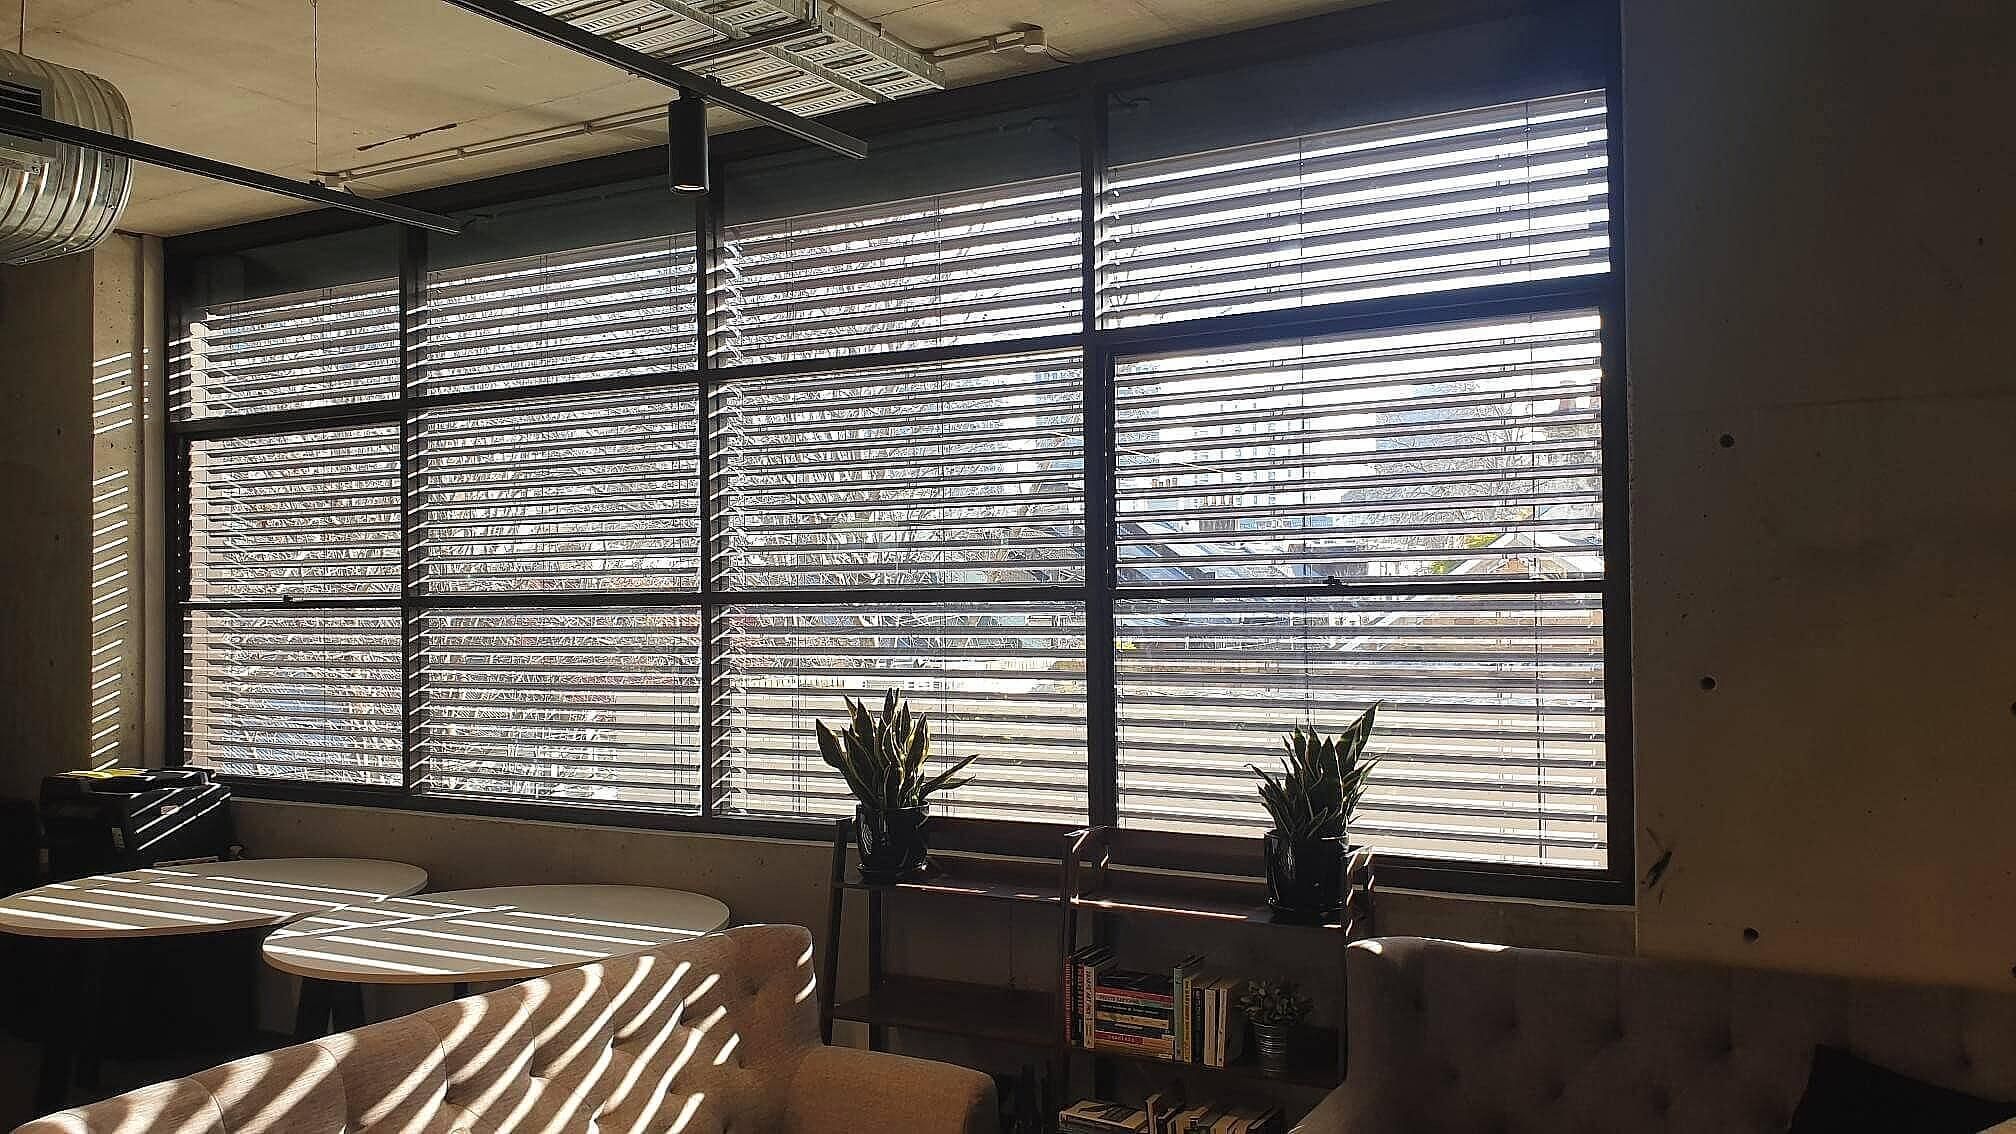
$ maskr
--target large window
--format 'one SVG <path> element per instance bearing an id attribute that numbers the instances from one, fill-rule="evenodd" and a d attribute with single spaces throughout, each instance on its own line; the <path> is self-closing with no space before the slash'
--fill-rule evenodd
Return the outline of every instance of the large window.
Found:
<path id="1" fill-rule="evenodd" d="M 651 178 L 472 208 L 453 239 L 379 230 L 176 257 L 175 417 L 187 503 L 180 611 L 184 756 L 244 779 L 420 802 L 733 826 L 828 819 L 850 806 L 809 732 L 847 697 L 902 690 L 932 719 L 938 759 L 980 758 L 943 813 L 1057 825 L 1105 822 L 1162 834 L 1170 860 L 1264 829 L 1247 764 L 1272 761 L 1282 732 L 1305 721 L 1332 728 L 1379 703 L 1382 766 L 1355 830 L 1395 856 L 1536 877 L 1614 877 L 1622 751 L 1621 518 L 1609 506 L 1623 469 L 1609 207 L 1609 55 L 1574 36 L 1539 65 L 1506 47 L 1537 35 L 1537 16 L 1147 85 L 876 136 L 869 162 L 785 149 L 729 157 L 713 197 L 692 208 Z M 1420 90 L 1423 54 L 1476 74 L 1440 93 Z"/>

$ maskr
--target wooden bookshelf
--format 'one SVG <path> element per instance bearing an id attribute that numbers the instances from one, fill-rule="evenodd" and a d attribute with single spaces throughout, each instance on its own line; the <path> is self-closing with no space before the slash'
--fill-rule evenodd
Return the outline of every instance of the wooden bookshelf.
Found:
<path id="1" fill-rule="evenodd" d="M 1018 904 L 1056 909 L 1059 928 L 1055 972 L 1079 946 L 1101 938 L 1112 919 L 1161 919 L 1246 927 L 1258 931 L 1335 935 L 1340 968 L 1347 938 L 1370 934 L 1370 885 L 1353 899 L 1351 924 L 1342 916 L 1311 924 L 1278 918 L 1266 904 L 1263 881 L 1230 873 L 1204 875 L 1167 871 L 1127 860 L 1130 852 L 1151 859 L 1152 847 L 1132 847 L 1129 832 L 1097 826 L 1033 841 L 1025 831 L 1016 845 L 957 846 L 957 837 L 988 829 L 957 820 L 934 824 L 931 874 L 887 883 L 864 881 L 851 863 L 853 820 L 835 822 L 821 992 L 822 1027 L 829 1040 L 834 1019 L 868 1024 L 871 1046 L 881 1046 L 887 1027 L 1020 1045 L 1033 1050 L 1060 1087 L 1068 1089 L 1073 1055 L 1092 1060 L 1096 1094 L 1106 1089 L 1116 1064 L 1158 1067 L 1178 1076 L 1216 1076 L 1310 1088 L 1333 1088 L 1343 1079 L 1343 1038 L 1336 1029 L 1306 1028 L 1292 1065 L 1281 1071 L 1262 1069 L 1251 1049 L 1227 1068 L 1175 1062 L 1111 1048 L 1085 1048 L 1066 1038 L 1066 1003 L 1057 992 L 886 974 L 882 957 L 887 918 L 883 903 L 892 894 L 914 899 Z M 867 900 L 869 925 L 867 994 L 835 1004 L 843 904 L 850 893 Z M 1260 870 L 1257 840 L 1251 862 L 1227 862 L 1226 870 Z M 1029 853 L 1041 841 L 1050 841 L 1054 856 Z"/>

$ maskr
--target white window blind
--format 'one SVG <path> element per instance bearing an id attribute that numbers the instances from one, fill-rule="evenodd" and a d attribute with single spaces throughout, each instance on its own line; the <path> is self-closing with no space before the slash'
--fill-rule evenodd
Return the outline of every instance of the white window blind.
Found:
<path id="1" fill-rule="evenodd" d="M 1099 310 L 1104 325 L 1118 326 L 1600 272 L 1608 269 L 1608 207 L 1605 98 L 1597 91 L 1334 131 L 1118 166 L 1107 177 Z"/>
<path id="2" fill-rule="evenodd" d="M 400 592 L 399 430 L 397 425 L 264 434 L 190 444 L 188 596 L 194 600 L 287 600 L 383 596 L 395 602 Z"/>
<path id="3" fill-rule="evenodd" d="M 392 398 L 399 389 L 399 321 L 397 280 L 383 279 L 287 295 L 211 305 L 191 318 L 172 352 L 171 411 L 179 419 L 298 409 Z"/>
<path id="4" fill-rule="evenodd" d="M 698 811 L 700 782 L 698 616 L 693 610 L 535 610 L 499 609 L 435 610 L 421 618 L 418 668 L 417 753 L 425 790 L 435 793 Z"/>
<path id="5" fill-rule="evenodd" d="M 191 609 L 185 615 L 183 702 L 185 751 L 190 763 L 237 775 L 395 787 L 402 782 L 402 638 L 399 612 L 300 612 Z"/>
<path id="6" fill-rule="evenodd" d="M 725 364 L 865 353 L 1077 331 L 1080 308 L 1078 179 L 1074 174 L 812 214 L 737 223 L 726 227 L 709 292 L 715 314 L 713 356 Z"/>
<path id="7" fill-rule="evenodd" d="M 428 595 L 492 593 L 537 594 L 590 591 L 693 590 L 697 585 L 699 527 L 697 394 L 693 386 L 427 411 L 418 416 L 414 433 L 413 512 L 416 588 Z"/>
<path id="8" fill-rule="evenodd" d="M 1116 609 L 1120 820 L 1126 825 L 1254 837 L 1270 825 L 1258 804 L 1249 763 L 1277 769 L 1283 733 L 1303 722 L 1334 732 L 1373 702 L 1384 701 L 1371 751 L 1384 756 L 1351 834 L 1386 850 L 1475 859 L 1600 868 L 1605 860 L 1604 703 L 1601 600 L 1599 595 L 1423 595 L 1338 598 L 1129 599 Z"/>
<path id="9" fill-rule="evenodd" d="M 725 682 L 715 701 L 717 793 L 722 811 L 751 815 L 820 816 L 846 814 L 853 806 L 843 779 L 822 761 L 812 732 L 815 720 L 838 726 L 845 716 L 842 696 L 865 698 L 878 710 L 885 692 L 893 687 L 929 718 L 934 768 L 974 753 L 973 783 L 938 799 L 933 813 L 1067 823 L 1083 822 L 1086 813 L 1085 622 L 1083 607 L 1023 603 L 932 604 L 905 610 L 848 605 L 732 607 L 723 612 L 714 631 Z"/>
<path id="10" fill-rule="evenodd" d="M 1603 636 L 1598 581 L 1603 576 L 1599 318 L 1591 311 L 1461 322 L 1124 359 L 1116 366 L 1117 552 L 1122 599 L 1116 612 L 1121 822 L 1222 835 L 1264 831 L 1248 764 L 1274 765 L 1282 733 L 1302 722 L 1338 730 L 1367 705 L 1384 701 L 1375 751 L 1387 754 L 1354 831 L 1380 847 L 1439 856 L 1591 867 L 1605 863 Z M 1370 583 L 1416 592 L 1288 599 L 1260 589 L 1291 583 Z M 1156 597 L 1206 586 L 1209 598 Z M 1452 583 L 1506 593 L 1454 593 Z"/>
<path id="11" fill-rule="evenodd" d="M 716 572 L 725 585 L 737 588 L 929 587 L 1070 582 L 1084 579 L 1082 376 L 1079 355 L 1016 356 L 912 368 L 841 371 L 731 382 L 714 397 L 715 518 L 723 546 Z"/>
<path id="12" fill-rule="evenodd" d="M 428 272 L 418 340 L 417 393 L 440 394 L 591 378 L 692 370 L 696 364 L 696 295 L 694 243 L 691 234 L 685 233 Z"/>
<path id="13" fill-rule="evenodd" d="M 1450 324 L 1122 360 L 1116 371 L 1117 548 L 1122 586 L 1337 579 L 1590 578 L 1602 573 L 1600 379 L 1600 321 L 1593 312 Z"/>

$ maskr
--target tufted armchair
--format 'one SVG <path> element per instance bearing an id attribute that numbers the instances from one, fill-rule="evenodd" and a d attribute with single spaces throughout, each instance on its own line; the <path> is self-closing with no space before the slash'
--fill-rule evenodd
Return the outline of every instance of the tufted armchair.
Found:
<path id="1" fill-rule="evenodd" d="M 993 1083 L 979 1072 L 934 1062 L 820 1044 L 809 933 L 798 927 L 754 925 L 572 970 L 156 1085 L 29 1123 L 16 1134 L 129 1134 L 136 1131 L 213 1134 L 789 1134 L 879 1130 L 942 1134 L 990 1134 L 996 1127 Z"/>
<path id="2" fill-rule="evenodd" d="M 1947 988 L 1918 987 L 1771 972 L 1405 938 L 1356 942 L 1348 955 L 1348 1080 L 1297 1127 L 1307 1134 L 1782 1134 L 1802 1095 L 1816 1043 L 1846 1048 L 1862 1058 L 1930 1082 L 1989 1098 L 2016 1099 L 2016 995 Z"/>

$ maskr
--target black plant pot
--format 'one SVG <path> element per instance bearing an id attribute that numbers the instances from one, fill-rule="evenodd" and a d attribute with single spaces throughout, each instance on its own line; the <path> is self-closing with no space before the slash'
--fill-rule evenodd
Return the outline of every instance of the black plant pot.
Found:
<path id="1" fill-rule="evenodd" d="M 1281 920 L 1316 921 L 1340 911 L 1344 904 L 1348 849 L 1343 836 L 1293 841 L 1283 838 L 1278 831 L 1268 831 L 1264 837 L 1268 905 Z"/>
<path id="2" fill-rule="evenodd" d="M 928 850 L 925 838 L 927 814 L 924 806 L 886 810 L 872 809 L 864 805 L 856 805 L 856 829 L 862 879 L 871 882 L 890 882 L 923 873 L 928 867 Z"/>

